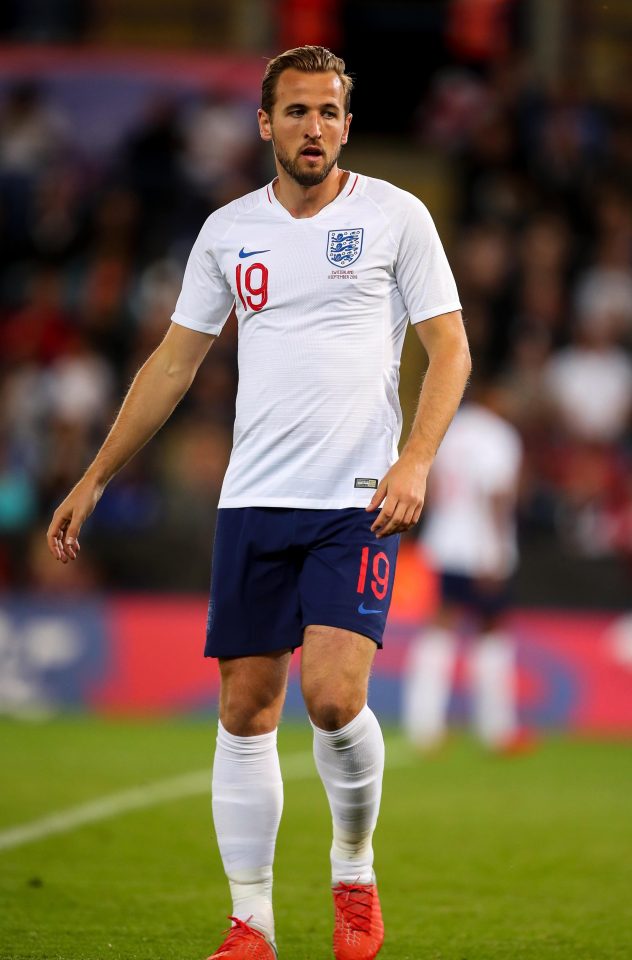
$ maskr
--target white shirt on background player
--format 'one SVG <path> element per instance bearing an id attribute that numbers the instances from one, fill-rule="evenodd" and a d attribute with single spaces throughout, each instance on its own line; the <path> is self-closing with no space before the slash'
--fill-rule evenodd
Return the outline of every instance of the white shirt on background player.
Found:
<path id="1" fill-rule="evenodd" d="M 408 318 L 413 324 L 460 308 L 456 286 L 435 226 L 425 206 L 414 196 L 386 182 L 351 173 L 341 193 L 313 217 L 296 220 L 276 198 L 272 183 L 227 205 L 209 216 L 193 246 L 172 321 L 208 334 L 219 334 L 235 303 L 239 329 L 238 363 L 240 372 L 233 448 L 220 499 L 219 507 L 274 506 L 331 509 L 367 506 L 378 482 L 396 460 L 402 421 L 398 395 L 400 357 Z"/>
<path id="2" fill-rule="evenodd" d="M 429 492 L 426 519 L 421 538 L 433 564 L 439 571 L 470 576 L 509 576 L 516 568 L 518 557 L 517 540 L 513 512 L 508 516 L 505 524 L 499 524 L 494 514 L 493 497 L 506 496 L 510 502 L 516 498 L 522 459 L 522 441 L 514 427 L 488 409 L 473 403 L 466 403 L 457 413 L 442 442 L 429 474 Z"/>

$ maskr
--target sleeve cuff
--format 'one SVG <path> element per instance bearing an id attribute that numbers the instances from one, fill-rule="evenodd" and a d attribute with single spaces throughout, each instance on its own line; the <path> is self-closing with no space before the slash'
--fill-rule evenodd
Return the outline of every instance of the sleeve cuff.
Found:
<path id="1" fill-rule="evenodd" d="M 180 313 L 174 312 L 171 317 L 171 321 L 193 330 L 211 335 L 219 335 L 227 319 L 220 323 L 211 323 L 194 320 Z"/>
<path id="2" fill-rule="evenodd" d="M 410 317 L 410 323 L 414 325 L 425 320 L 438 316 L 442 314 L 457 311 L 462 309 L 461 304 L 457 301 L 453 301 L 453 302 L 436 306 L 415 314 L 416 315 Z"/>

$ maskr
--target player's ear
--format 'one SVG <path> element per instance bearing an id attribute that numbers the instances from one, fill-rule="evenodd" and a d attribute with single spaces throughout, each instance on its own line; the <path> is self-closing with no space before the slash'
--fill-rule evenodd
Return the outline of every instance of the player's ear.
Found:
<path id="1" fill-rule="evenodd" d="M 258 119 L 260 135 L 263 140 L 268 141 L 272 140 L 271 121 L 269 114 L 259 107 L 258 114 Z"/>
<path id="2" fill-rule="evenodd" d="M 345 117 L 345 121 L 343 133 L 341 143 L 343 145 L 347 143 L 349 135 L 349 130 L 352 119 L 352 114 L 348 113 Z"/>

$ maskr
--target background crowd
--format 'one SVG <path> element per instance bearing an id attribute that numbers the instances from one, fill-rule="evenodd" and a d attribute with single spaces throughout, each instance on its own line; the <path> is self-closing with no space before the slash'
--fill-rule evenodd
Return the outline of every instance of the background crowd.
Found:
<path id="1" fill-rule="evenodd" d="M 76 126 L 68 106 L 42 79 L 25 76 L 4 81 L 0 92 L 0 587 L 59 588 L 206 589 L 216 505 L 230 450 L 236 383 L 236 328 L 233 318 L 205 361 L 187 397 L 158 437 L 111 483 L 89 525 L 90 549 L 70 570 L 50 561 L 43 536 L 51 513 L 95 453 L 136 370 L 164 334 L 177 297 L 186 258 L 200 226 L 213 209 L 271 179 L 270 159 L 256 135 L 256 100 L 204 90 L 180 98 L 161 92 L 148 98 L 141 120 L 112 141 L 112 149 L 95 154 Z M 632 361 L 632 208 L 631 204 L 632 136 L 629 85 L 608 96 L 592 96 L 573 78 L 553 85 L 538 77 L 517 39 L 507 52 L 486 65 L 462 63 L 453 53 L 431 74 L 404 133 L 419 157 L 439 157 L 453 201 L 446 245 L 461 294 L 477 376 L 494 377 L 505 387 L 506 414 L 518 427 L 525 441 L 526 461 L 521 504 L 521 533 L 525 555 L 553 557 L 561 580 L 571 564 L 616 566 L 622 585 L 632 573 Z M 546 598 L 534 563 L 524 595 Z M 434 197 L 423 196 L 432 213 Z"/>

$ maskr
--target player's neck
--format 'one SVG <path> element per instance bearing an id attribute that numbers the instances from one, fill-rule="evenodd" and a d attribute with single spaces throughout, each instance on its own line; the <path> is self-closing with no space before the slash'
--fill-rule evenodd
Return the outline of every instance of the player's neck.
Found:
<path id="1" fill-rule="evenodd" d="M 308 218 L 314 216 L 335 199 L 344 188 L 350 173 L 335 166 L 322 183 L 309 187 L 304 187 L 298 184 L 279 164 L 277 170 L 277 178 L 272 185 L 276 197 L 294 218 Z"/>

